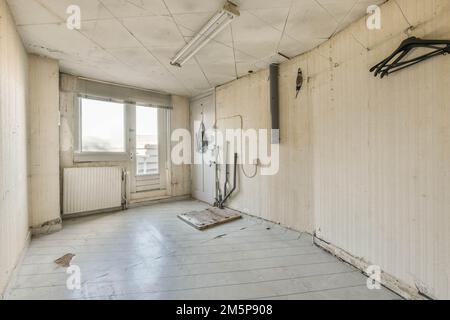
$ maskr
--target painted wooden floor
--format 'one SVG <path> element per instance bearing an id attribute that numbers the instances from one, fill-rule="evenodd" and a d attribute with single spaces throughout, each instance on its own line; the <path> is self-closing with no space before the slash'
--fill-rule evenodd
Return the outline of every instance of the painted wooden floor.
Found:
<path id="1" fill-rule="evenodd" d="M 33 239 L 24 259 L 12 288 L 7 295 L 7 299 L 400 299 L 388 290 L 367 290 L 366 279 L 360 272 L 313 245 L 310 236 L 293 232 L 258 219 L 249 217 L 205 231 L 199 231 L 177 218 L 177 214 L 207 208 L 204 204 L 194 201 L 183 201 L 133 209 L 124 212 L 100 215 L 65 221 L 62 232 Z M 66 269 L 55 264 L 54 260 L 68 253 L 76 254 L 71 263 L 80 267 L 82 286 L 80 290 L 67 290 L 66 283 L 68 276 Z"/>

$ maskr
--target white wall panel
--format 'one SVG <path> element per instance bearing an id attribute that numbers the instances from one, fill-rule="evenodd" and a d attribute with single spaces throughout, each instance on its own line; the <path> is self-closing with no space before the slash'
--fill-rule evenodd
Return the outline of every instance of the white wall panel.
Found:
<path id="1" fill-rule="evenodd" d="M 0 0 L 0 142 L 0 298 L 22 251 L 26 243 L 28 235 L 28 205 L 27 200 L 28 196 L 27 171 L 27 145 L 26 112 L 28 77 L 28 58 L 16 31 L 14 22 L 4 0 Z"/>
<path id="2" fill-rule="evenodd" d="M 57 224 L 60 219 L 60 202 L 59 191 L 60 187 L 59 158 L 59 70 L 58 61 L 33 55 L 29 55 L 29 83 L 28 130 L 30 181 L 30 225 L 37 230 L 44 224 L 53 223 Z"/>
<path id="3" fill-rule="evenodd" d="M 409 34 L 430 39 L 450 39 L 450 0 L 400 0 L 388 2 L 382 6 L 382 30 L 368 31 L 364 19 L 354 24 L 318 48 L 281 65 L 280 86 L 281 108 L 281 168 L 277 177 L 259 177 L 254 180 L 241 179 L 239 193 L 232 200 L 230 206 L 303 231 L 316 232 L 318 237 L 347 252 L 364 263 L 380 265 L 383 270 L 408 286 L 432 297 L 446 299 L 450 298 L 450 200 L 447 193 L 450 188 L 450 58 L 443 55 L 381 80 L 374 78 L 369 69 L 392 52 L 407 35 L 405 31 L 410 25 L 416 27 Z M 217 88 L 217 117 L 241 113 L 244 117 L 246 127 L 268 127 L 267 70 Z M 298 67 L 302 67 L 306 80 L 299 98 L 295 99 L 295 78 Z M 231 122 L 222 127 L 234 127 Z"/>
<path id="4" fill-rule="evenodd" d="M 190 195 L 191 191 L 191 165 L 174 165 L 169 157 L 169 164 L 171 165 L 170 190 L 170 195 L 173 197 Z M 184 129 L 189 131 L 190 126 L 189 99 L 185 97 L 177 96 L 172 96 L 172 102 L 173 108 L 170 113 L 170 136 L 176 129 Z M 172 141 L 171 145 L 172 149 L 177 143 Z"/>

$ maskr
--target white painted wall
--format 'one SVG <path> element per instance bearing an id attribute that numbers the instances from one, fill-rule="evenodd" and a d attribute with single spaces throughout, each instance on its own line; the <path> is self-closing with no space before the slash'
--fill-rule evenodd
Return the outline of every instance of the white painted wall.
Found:
<path id="1" fill-rule="evenodd" d="M 26 112 L 28 77 L 28 58 L 16 31 L 14 22 L 4 0 L 0 0 L 0 299 L 10 276 L 28 239 L 28 209 L 27 196 L 28 192 L 27 175 L 27 145 Z"/>
<path id="2" fill-rule="evenodd" d="M 240 169 L 238 180 L 238 188 L 232 198 L 231 207 L 240 211 L 250 213 L 297 230 L 313 231 L 312 204 L 312 173 L 309 125 L 310 109 L 300 104 L 305 101 L 305 97 L 300 97 L 296 102 L 290 91 L 292 85 L 295 91 L 295 77 L 290 73 L 282 72 L 281 77 L 280 108 L 281 134 L 282 142 L 280 146 L 280 170 L 278 174 L 273 176 L 263 176 L 259 175 L 252 179 L 245 177 Z M 269 72 L 265 70 L 218 88 L 216 94 L 216 113 L 218 120 L 242 114 L 244 131 L 251 128 L 260 129 L 268 129 L 271 125 L 269 103 Z M 233 118 L 228 120 L 220 120 L 217 125 L 220 129 L 227 128 L 240 129 L 240 118 Z M 254 166 L 246 164 L 245 169 L 250 176 L 254 171 Z M 240 153 L 238 149 L 239 158 L 242 158 Z"/>
<path id="3" fill-rule="evenodd" d="M 411 34 L 423 38 L 450 39 L 450 0 L 398 0 L 388 2 L 382 6 L 382 31 L 368 31 L 364 19 L 354 24 L 318 48 L 281 65 L 280 85 L 281 109 L 281 172 L 275 177 L 259 177 L 251 181 L 241 176 L 239 193 L 233 198 L 230 206 L 302 231 L 316 232 L 319 237 L 365 262 L 380 265 L 383 270 L 411 288 L 416 288 L 433 298 L 450 299 L 450 198 L 447 193 L 450 188 L 450 58 L 446 56 L 433 59 L 382 80 L 374 78 L 367 70 L 392 52 L 406 36 L 405 31 L 410 25 L 415 27 Z M 245 127 L 269 128 L 268 87 L 268 71 L 263 71 L 217 89 L 217 117 L 243 114 Z M 299 66 L 303 69 L 306 80 L 299 98 L 295 100 L 295 80 Z M 221 127 L 236 127 L 232 122 Z"/>
<path id="4" fill-rule="evenodd" d="M 29 166 L 30 200 L 30 224 L 34 233 L 49 232 L 57 230 L 61 227 L 60 211 L 59 184 L 60 177 L 59 172 L 59 68 L 58 61 L 33 55 L 29 55 L 29 91 L 28 118 Z"/>
<path id="5" fill-rule="evenodd" d="M 170 164 L 172 169 L 171 172 L 171 196 L 183 196 L 191 194 L 191 165 L 174 165 L 169 157 Z M 183 129 L 190 130 L 190 118 L 189 99 L 181 96 L 172 96 L 172 101 L 173 109 L 171 112 L 171 121 L 170 119 L 171 127 L 170 134 L 177 129 Z M 172 141 L 172 148 L 177 144 Z"/>
<path id="6" fill-rule="evenodd" d="M 193 155 L 194 163 L 191 167 L 191 177 L 192 183 L 191 185 L 192 197 L 207 203 L 212 204 L 215 202 L 216 193 L 215 180 L 215 166 L 210 163 L 212 150 L 208 150 L 205 154 L 197 151 L 196 141 L 200 123 L 203 121 L 206 130 L 212 129 L 215 123 L 215 102 L 214 91 L 205 95 L 191 99 L 190 104 L 190 124 L 193 147 Z"/>

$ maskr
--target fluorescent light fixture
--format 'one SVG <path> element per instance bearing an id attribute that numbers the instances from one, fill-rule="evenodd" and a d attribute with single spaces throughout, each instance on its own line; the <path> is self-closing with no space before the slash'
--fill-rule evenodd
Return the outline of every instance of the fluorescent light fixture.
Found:
<path id="1" fill-rule="evenodd" d="M 196 54 L 211 40 L 216 36 L 237 17 L 240 15 L 240 14 L 236 5 L 228 1 L 224 6 L 222 10 L 209 20 L 195 36 L 185 47 L 181 49 L 171 61 L 171 65 L 180 67 L 193 57 Z"/>

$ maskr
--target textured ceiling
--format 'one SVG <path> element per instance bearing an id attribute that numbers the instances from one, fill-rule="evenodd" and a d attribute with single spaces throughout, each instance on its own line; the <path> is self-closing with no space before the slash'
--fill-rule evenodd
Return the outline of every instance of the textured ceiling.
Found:
<path id="1" fill-rule="evenodd" d="M 284 61 L 277 51 L 292 57 L 315 47 L 346 26 L 364 15 L 368 5 L 385 2 L 381 0 L 236 0 L 242 15 L 198 53 L 196 57 L 180 69 L 169 64 L 171 58 L 224 4 L 225 0 L 7 0 L 28 51 L 60 60 L 62 71 L 86 77 L 188 96 L 192 96 L 246 74 L 251 70 L 255 71 L 267 67 L 269 63 Z M 70 30 L 66 27 L 67 7 L 74 4 L 81 6 L 82 30 Z"/>

